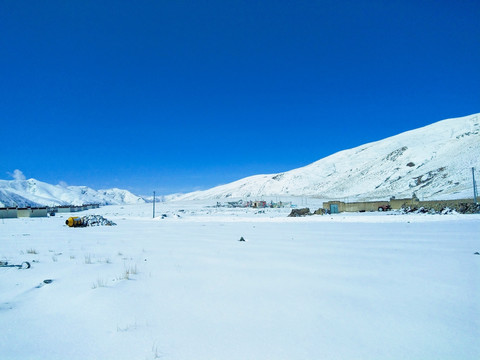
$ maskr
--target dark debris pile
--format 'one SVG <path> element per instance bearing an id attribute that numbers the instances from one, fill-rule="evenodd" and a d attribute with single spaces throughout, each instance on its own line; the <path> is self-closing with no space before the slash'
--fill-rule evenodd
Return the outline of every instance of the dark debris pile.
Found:
<path id="1" fill-rule="evenodd" d="M 312 215 L 309 208 L 303 208 L 301 209 L 292 209 L 290 215 L 289 213 L 288 217 L 301 217 L 309 215 Z"/>
<path id="2" fill-rule="evenodd" d="M 107 219 L 100 215 L 90 215 L 82 217 L 82 221 L 85 227 L 86 226 L 114 226 L 117 224 L 112 221 Z"/>
<path id="3" fill-rule="evenodd" d="M 415 208 L 417 207 L 401 207 L 400 212 L 405 214 L 409 213 L 420 214 L 443 214 L 441 215 L 458 213 L 461 214 L 476 214 L 480 213 L 480 204 L 468 203 L 461 203 L 456 206 L 448 207 L 441 206 L 423 207 Z"/>

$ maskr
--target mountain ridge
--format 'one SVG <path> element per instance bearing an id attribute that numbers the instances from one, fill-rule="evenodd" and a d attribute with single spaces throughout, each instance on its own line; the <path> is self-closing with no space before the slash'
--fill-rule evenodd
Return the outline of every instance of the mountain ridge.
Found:
<path id="1" fill-rule="evenodd" d="M 90 203 L 97 203 L 101 205 L 116 205 L 146 203 L 145 199 L 126 190 L 116 188 L 108 189 L 95 190 L 85 186 L 74 186 L 52 185 L 32 178 L 27 180 L 0 180 L 0 206 L 6 207 L 13 206 L 25 207 L 26 206 L 46 206 L 69 205 L 80 205 Z"/>
<path id="2" fill-rule="evenodd" d="M 258 198 L 270 196 L 306 196 L 315 198 L 353 201 L 370 200 L 386 200 L 392 197 L 400 198 L 415 195 L 421 199 L 437 199 L 472 198 L 473 192 L 471 167 L 480 168 L 480 113 L 467 116 L 442 120 L 420 128 L 411 130 L 380 140 L 337 152 L 303 167 L 279 173 L 254 175 L 206 190 L 164 196 L 164 200 L 197 200 L 239 198 Z M 86 186 L 51 185 L 32 178 L 27 180 L 0 180 L 0 206 L 36 206 L 79 205 L 87 203 L 98 203 L 102 205 L 115 205 L 144 203 L 151 201 L 119 188 L 94 190 Z"/>
<path id="3" fill-rule="evenodd" d="M 267 196 L 309 196 L 327 199 L 368 200 L 387 199 L 391 197 L 411 197 L 414 193 L 421 198 L 449 198 L 472 197 L 473 191 L 471 176 L 471 167 L 479 167 L 480 143 L 480 113 L 472 115 L 444 120 L 350 149 L 340 151 L 303 167 L 276 174 L 253 175 L 233 182 L 206 190 L 166 197 L 171 200 L 216 199 L 229 198 L 251 198 Z"/>

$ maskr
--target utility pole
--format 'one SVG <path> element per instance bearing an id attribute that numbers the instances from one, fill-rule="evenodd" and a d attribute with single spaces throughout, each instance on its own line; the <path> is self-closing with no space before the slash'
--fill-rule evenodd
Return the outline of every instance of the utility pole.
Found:
<path id="1" fill-rule="evenodd" d="M 155 191 L 153 191 L 153 218 L 155 218 L 155 204 L 156 200 L 155 195 Z"/>
<path id="2" fill-rule="evenodd" d="M 473 182 L 474 198 L 474 203 L 477 204 L 477 191 L 475 177 L 475 169 L 476 168 L 472 167 L 472 178 Z"/>

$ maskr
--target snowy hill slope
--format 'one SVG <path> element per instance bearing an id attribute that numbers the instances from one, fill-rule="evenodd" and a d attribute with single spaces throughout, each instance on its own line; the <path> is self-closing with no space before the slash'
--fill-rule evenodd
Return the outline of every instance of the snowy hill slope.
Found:
<path id="1" fill-rule="evenodd" d="M 99 190 L 97 191 L 85 186 L 69 186 L 53 185 L 32 179 L 26 180 L 0 180 L 0 206 L 39 206 L 68 205 L 80 205 L 90 203 L 97 203 L 104 205 L 138 204 L 146 201 L 142 198 L 137 196 L 126 190 L 117 189 Z"/>
<path id="2" fill-rule="evenodd" d="M 469 198 L 473 197 L 471 167 L 480 168 L 480 113 L 469 116 L 444 120 L 425 127 L 410 131 L 379 141 L 370 143 L 334 154 L 304 167 L 278 174 L 252 176 L 207 190 L 188 193 L 175 198 L 180 199 L 216 199 L 234 197 L 254 197 L 283 195 L 298 196 L 311 196 L 327 199 L 365 200 L 409 197 L 414 193 L 421 199 Z"/>

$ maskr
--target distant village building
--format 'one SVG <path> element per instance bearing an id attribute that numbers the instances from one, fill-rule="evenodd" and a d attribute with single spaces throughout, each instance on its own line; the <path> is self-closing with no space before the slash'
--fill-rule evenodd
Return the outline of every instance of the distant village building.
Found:
<path id="1" fill-rule="evenodd" d="M 66 205 L 68 206 L 45 207 L 24 207 L 20 208 L 16 207 L 6 207 L 0 208 L 0 218 L 9 218 L 32 217 L 46 217 L 50 214 L 52 217 L 56 213 L 66 213 L 83 211 L 85 210 L 99 208 L 99 204 L 89 204 L 87 205 L 78 206 L 74 206 Z"/>
<path id="2" fill-rule="evenodd" d="M 252 207 L 255 208 L 265 208 L 266 206 L 266 201 L 253 201 L 252 203 Z"/>
<path id="3" fill-rule="evenodd" d="M 0 218 L 17 218 L 17 208 L 13 207 L 3 207 L 5 208 L 0 208 Z"/>
<path id="4" fill-rule="evenodd" d="M 48 212 L 47 207 L 38 207 L 36 208 L 31 208 L 30 218 L 31 217 L 46 217 Z"/>
<path id="5" fill-rule="evenodd" d="M 17 211 L 17 217 L 30 217 L 30 208 L 18 208 Z"/>
<path id="6" fill-rule="evenodd" d="M 46 207 L 34 207 L 32 208 L 18 208 L 17 211 L 17 217 L 46 217 L 48 212 Z"/>
<path id="7" fill-rule="evenodd" d="M 359 202 L 346 203 L 341 201 L 330 201 L 323 203 L 323 209 L 333 214 L 343 212 L 359 212 L 374 211 L 378 211 L 389 210 L 390 206 L 388 201 Z"/>

